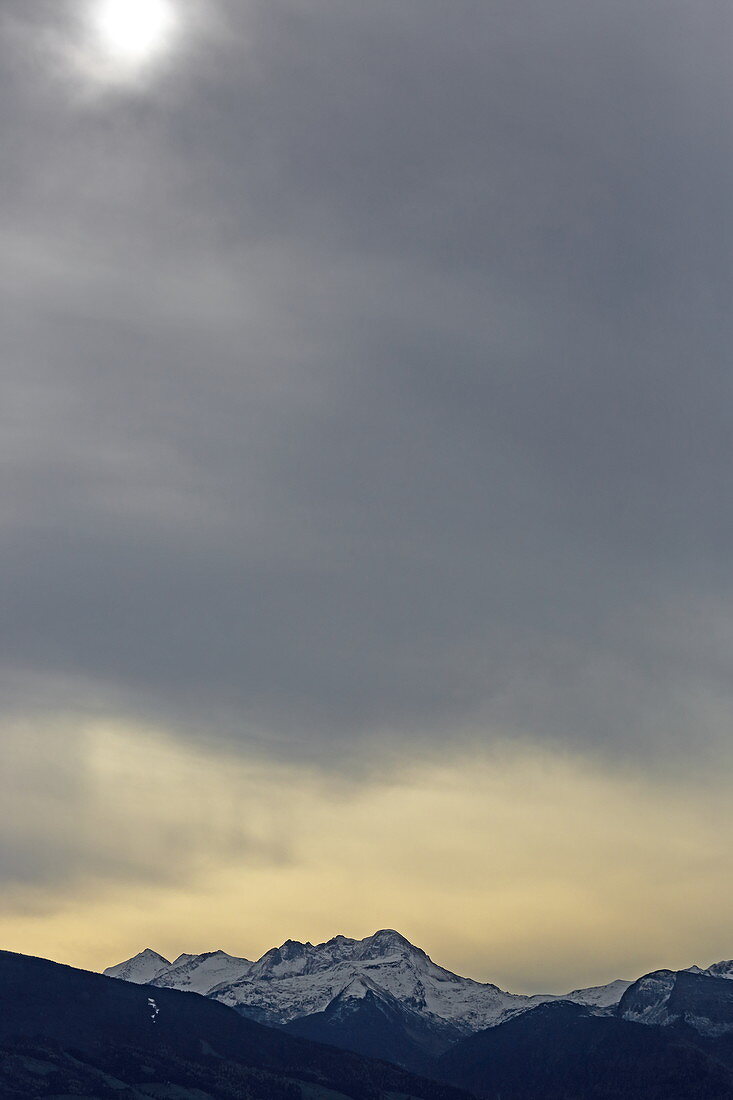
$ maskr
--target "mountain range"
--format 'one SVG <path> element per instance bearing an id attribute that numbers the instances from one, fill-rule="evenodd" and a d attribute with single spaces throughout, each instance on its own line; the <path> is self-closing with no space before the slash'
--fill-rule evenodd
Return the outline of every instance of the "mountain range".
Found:
<path id="1" fill-rule="evenodd" d="M 85 972 L 44 960 L 0 952 L 0 1100 L 68 1100 L 73 1096 L 140 1100 L 471 1100 L 733 1100 L 733 962 L 646 974 L 632 983 L 615 983 L 566 998 L 519 997 L 447 972 L 396 932 L 385 930 L 361 941 L 338 937 L 321 945 L 286 943 L 253 962 L 219 952 L 182 956 L 172 962 L 149 950 L 112 969 L 113 977 Z M 474 1023 L 493 1003 L 496 1021 L 485 1027 Z M 271 1016 L 270 1025 L 248 1017 L 251 1011 Z"/>
<path id="2" fill-rule="evenodd" d="M 558 998 L 547 995 L 525 996 L 502 991 L 498 986 L 461 977 L 434 963 L 429 956 L 394 929 L 383 929 L 361 940 L 339 935 L 319 945 L 290 940 L 268 951 L 256 962 L 217 951 L 196 955 L 184 954 L 171 962 L 150 949 L 104 971 L 105 975 L 160 987 L 198 992 L 219 1001 L 256 1021 L 373 1055 L 378 1048 L 382 1031 L 389 1031 L 392 1049 L 398 1045 L 397 1034 L 403 1034 L 396 1062 L 420 1070 L 426 1058 L 439 1054 L 461 1037 L 495 1025 L 538 1004 Z M 573 991 L 563 998 L 594 1008 L 606 1008 L 616 1003 L 631 983 L 619 980 L 597 988 Z"/>
<path id="3" fill-rule="evenodd" d="M 607 1003 L 615 993 L 577 994 L 579 1000 L 516 998 L 493 1025 L 472 1030 L 456 989 L 473 989 L 476 998 L 513 996 L 444 971 L 404 938 L 388 931 L 359 941 L 283 945 L 254 963 L 218 952 L 169 960 L 147 951 L 116 968 L 116 979 L 0 951 L 0 1100 L 67 1100 L 78 1096 L 130 1100 L 530 1100 L 733 1100 L 733 963 L 649 973 L 625 988 L 618 1003 Z M 223 974 L 225 990 L 241 985 L 231 971 L 243 965 L 262 991 L 270 983 L 274 1005 L 294 1004 L 284 998 L 281 983 L 320 975 L 318 989 L 329 985 L 321 971 L 352 974 L 323 1008 L 272 1026 L 248 1018 L 248 1005 L 235 1009 L 220 1000 L 219 984 L 207 996 L 170 987 L 172 979 L 203 988 Z M 424 1008 L 427 1003 L 452 1014 L 452 1020 Z"/>
<path id="4" fill-rule="evenodd" d="M 602 986 L 571 991 L 563 996 L 540 994 L 531 996 L 509 993 L 494 985 L 459 976 L 433 962 L 431 958 L 394 929 L 383 929 L 361 940 L 340 935 L 319 944 L 289 940 L 254 961 L 217 951 L 199 955 L 185 954 L 172 961 L 149 949 L 105 971 L 106 976 L 154 986 L 197 992 L 224 1004 L 251 1019 L 298 1035 L 370 1056 L 384 1058 L 420 1073 L 462 1039 L 502 1024 L 541 1005 L 558 1002 L 575 1004 L 591 1015 L 617 1015 L 630 1022 L 662 1025 L 675 1022 L 686 1015 L 677 1002 L 689 995 L 698 978 L 704 986 L 724 982 L 724 992 L 733 994 L 733 962 L 718 963 L 705 970 L 695 966 L 683 974 L 679 989 L 673 971 L 661 971 L 633 982 L 619 979 Z M 708 991 L 689 1017 L 696 1019 L 699 1033 L 711 1036 L 726 1031 L 726 1012 L 733 999 Z"/>
<path id="5" fill-rule="evenodd" d="M 446 1084 L 418 1078 L 393 1065 L 290 1036 L 247 1019 L 222 1004 L 195 994 L 119 981 L 45 960 L 0 951 L 0 1100 L 67 1100 L 82 1096 L 99 1100 L 316 1100 L 467 1100 L 469 1096 Z"/>

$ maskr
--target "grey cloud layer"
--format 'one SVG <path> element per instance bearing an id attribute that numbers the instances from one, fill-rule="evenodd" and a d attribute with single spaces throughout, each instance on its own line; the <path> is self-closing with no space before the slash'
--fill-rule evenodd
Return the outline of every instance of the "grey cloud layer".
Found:
<path id="1" fill-rule="evenodd" d="M 34 709 L 18 675 L 90 683 L 120 708 L 240 739 L 328 754 L 389 734 L 405 747 L 467 729 L 563 738 L 611 753 L 722 744 L 729 728 L 732 515 L 729 369 L 731 264 L 730 10 L 721 3 L 640 2 L 287 4 L 219 5 L 217 26 L 146 96 L 121 92 L 82 104 L 57 73 L 40 71 L 43 6 L 13 25 L 0 116 L 12 154 L 2 160 L 3 563 L 2 660 L 12 709 Z"/>

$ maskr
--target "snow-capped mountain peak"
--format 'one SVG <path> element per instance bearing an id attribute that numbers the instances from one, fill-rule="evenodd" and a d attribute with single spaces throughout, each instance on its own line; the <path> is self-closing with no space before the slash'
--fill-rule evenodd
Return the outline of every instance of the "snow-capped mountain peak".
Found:
<path id="1" fill-rule="evenodd" d="M 359 953 L 363 958 L 369 955 L 376 957 L 389 954 L 402 953 L 409 955 L 422 952 L 405 937 L 393 929 L 382 929 L 361 941 L 356 941 L 359 945 Z"/>
<path id="2" fill-rule="evenodd" d="M 103 972 L 107 976 L 117 978 L 137 984 L 148 984 L 153 978 L 171 965 L 167 959 L 150 948 L 146 948 L 131 958 L 117 965 L 108 968 Z"/>
<path id="3" fill-rule="evenodd" d="M 199 955 L 181 955 L 177 961 L 159 972 L 150 983 L 160 987 L 173 988 L 206 994 L 222 983 L 230 984 L 237 981 L 247 974 L 252 966 L 252 962 L 246 959 L 232 956 L 222 950 L 217 950 Z"/>
<path id="4" fill-rule="evenodd" d="M 290 940 L 267 951 L 254 963 L 218 951 L 195 956 L 183 955 L 151 976 L 140 978 L 131 970 L 113 976 L 204 993 L 264 1023 L 282 1026 L 301 1018 L 324 1012 L 337 998 L 342 1002 L 372 996 L 385 997 L 411 1013 L 419 1013 L 439 1027 L 447 1026 L 463 1035 L 487 1027 L 554 997 L 517 995 L 505 992 L 496 986 L 459 976 L 435 964 L 428 954 L 394 929 L 383 928 L 359 941 L 340 934 L 320 944 Z M 617 1002 L 629 983 L 619 981 L 597 989 L 576 991 L 564 998 L 604 1009 Z"/>
<path id="5" fill-rule="evenodd" d="M 230 983 L 242 977 L 252 965 L 250 960 L 234 957 L 221 950 L 199 954 L 181 954 L 172 962 L 151 949 L 146 949 L 134 957 L 104 971 L 104 975 L 139 984 L 148 984 L 185 990 L 205 994 L 221 983 Z"/>
<path id="6" fill-rule="evenodd" d="M 212 995 L 229 1005 L 266 1023 L 282 1025 L 303 1017 L 324 1012 L 336 998 L 364 996 L 366 991 L 393 999 L 405 1008 L 466 1033 L 486 1027 L 551 997 L 528 997 L 504 992 L 494 985 L 459 976 L 437 965 L 427 954 L 394 929 L 382 929 L 360 941 L 340 935 L 320 944 L 289 942 L 268 952 L 238 981 L 228 986 L 223 984 L 212 990 Z M 590 991 L 578 991 L 577 1000 L 584 994 L 583 1003 L 609 1005 L 618 1000 L 628 983 L 618 982 L 611 991 L 606 986 Z"/>
<path id="7" fill-rule="evenodd" d="M 292 940 L 287 940 L 279 947 L 275 947 L 266 952 L 258 961 L 252 964 L 249 975 L 253 978 L 276 978 L 289 977 L 306 972 L 314 956 L 314 945 L 309 942 L 303 943 Z"/>

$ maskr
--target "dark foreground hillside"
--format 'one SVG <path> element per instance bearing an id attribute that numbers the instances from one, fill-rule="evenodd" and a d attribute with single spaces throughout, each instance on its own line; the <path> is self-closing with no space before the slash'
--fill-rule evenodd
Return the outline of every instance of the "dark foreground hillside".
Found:
<path id="1" fill-rule="evenodd" d="M 4 1100 L 67 1098 L 80 1096 L 124 1100 L 235 1100 L 465 1100 L 465 1095 L 446 1085 L 414 1077 L 397 1067 L 296 1038 L 247 1020 L 225 1006 L 194 994 L 131 984 L 35 958 L 0 952 L 0 1097 Z"/>
<path id="2" fill-rule="evenodd" d="M 707 1040 L 688 1027 L 652 1027 L 612 1017 L 590 1014 L 581 1006 L 564 1001 L 541 1006 L 492 1029 L 485 1030 L 459 1042 L 437 1061 L 437 1074 L 489 1100 L 643 1100 L 733 1100 L 733 1045 L 729 1037 Z"/>

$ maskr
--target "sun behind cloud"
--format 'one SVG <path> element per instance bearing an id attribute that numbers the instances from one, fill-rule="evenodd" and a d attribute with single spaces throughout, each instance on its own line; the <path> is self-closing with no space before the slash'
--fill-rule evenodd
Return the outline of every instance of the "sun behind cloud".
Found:
<path id="1" fill-rule="evenodd" d="M 83 38 L 76 52 L 76 65 L 83 75 L 95 84 L 123 85 L 136 83 L 157 71 L 171 52 L 182 26 L 181 9 L 171 0 L 90 0 L 83 12 Z"/>
<path id="2" fill-rule="evenodd" d="M 113 58 L 135 64 L 149 59 L 163 50 L 176 26 L 176 13 L 168 0 L 100 0 L 93 12 L 93 24 L 100 44 Z"/>

